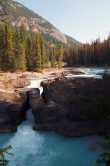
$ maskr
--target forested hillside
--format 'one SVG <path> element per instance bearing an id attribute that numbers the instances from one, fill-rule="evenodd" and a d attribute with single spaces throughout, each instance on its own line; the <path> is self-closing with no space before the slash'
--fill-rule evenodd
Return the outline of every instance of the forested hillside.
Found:
<path id="1" fill-rule="evenodd" d="M 102 42 L 98 39 L 90 43 L 82 44 L 78 42 L 72 38 L 62 33 L 51 24 L 40 16 L 19 3 L 11 0 L 0 0 L 0 70 L 9 71 L 7 70 L 15 71 L 19 70 L 26 71 L 24 70 L 33 71 L 47 67 L 61 67 L 65 62 L 69 66 L 101 66 L 110 65 L 110 36 Z"/>
<path id="2" fill-rule="evenodd" d="M 27 31 L 22 27 L 13 27 L 11 24 L 6 21 L 0 21 L 0 69 L 6 71 L 10 70 L 12 71 L 23 70 L 33 71 L 47 67 L 61 67 L 64 62 L 66 62 L 68 66 L 101 66 L 110 65 L 110 37 L 102 42 L 99 40 L 94 41 L 90 44 L 83 44 L 77 47 L 68 47 L 65 45 L 59 42 L 49 44 L 44 38 L 41 33 L 36 33 L 31 31 Z"/>
<path id="3" fill-rule="evenodd" d="M 30 31 L 42 33 L 43 36 L 47 41 L 49 44 L 51 41 L 58 42 L 63 42 L 61 43 L 69 45 L 73 44 L 77 45 L 80 43 L 73 38 L 72 37 L 70 41 L 70 37 L 66 35 L 63 33 L 51 23 L 41 16 L 33 11 L 29 9 L 20 3 L 16 1 L 12 0 L 0 0 L 0 14 L 4 15 L 3 14 L 5 13 L 9 18 L 10 22 L 13 26 L 19 27 L 23 27 L 22 26 L 28 31 Z"/>
<path id="4" fill-rule="evenodd" d="M 57 45 L 52 44 L 48 45 L 41 34 L 39 33 L 35 33 L 30 31 L 26 31 L 23 27 L 19 28 L 11 26 L 9 23 L 1 21 L 0 24 L 0 69 L 3 70 L 10 70 L 14 71 L 19 70 L 28 70 L 30 71 L 40 69 L 46 67 L 51 67 L 60 66 L 60 62 L 62 61 L 63 57 L 63 45 L 59 44 Z"/>
<path id="5" fill-rule="evenodd" d="M 69 66 L 101 66 L 110 65 L 110 35 L 107 39 L 101 42 L 100 39 L 98 39 L 90 43 L 79 45 L 81 46 L 76 48 L 74 47 L 73 47 L 65 49 L 65 60 Z"/>

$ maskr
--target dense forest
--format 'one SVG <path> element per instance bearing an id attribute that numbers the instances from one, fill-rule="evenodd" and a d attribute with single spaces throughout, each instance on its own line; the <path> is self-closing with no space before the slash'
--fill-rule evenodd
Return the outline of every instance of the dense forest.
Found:
<path id="1" fill-rule="evenodd" d="M 107 39 L 101 42 L 100 39 L 98 39 L 90 43 L 85 44 L 81 44 L 79 47 L 75 48 L 74 47 L 72 48 L 66 48 L 65 51 L 65 58 L 64 58 L 68 65 L 71 66 L 106 66 L 110 65 L 110 35 Z"/>
<path id="2" fill-rule="evenodd" d="M 63 59 L 63 54 L 64 52 L 63 45 L 58 43 L 59 44 L 51 44 L 46 42 L 43 37 L 40 33 L 35 33 L 30 31 L 26 31 L 24 28 L 24 27 L 19 28 L 11 26 L 9 23 L 5 23 L 1 21 L 0 24 L 0 69 L 3 70 L 7 71 L 8 70 L 14 71 L 19 70 L 25 70 L 34 71 L 38 69 L 41 69 L 45 67 L 51 67 L 60 66 Z"/>
<path id="3" fill-rule="evenodd" d="M 2 21 L 0 21 L 0 70 L 5 71 L 20 71 L 18 70 L 25 71 L 25 70 L 32 71 L 36 71 L 36 70 L 48 67 L 62 67 L 65 61 L 68 67 L 69 66 L 106 66 L 110 65 L 110 36 L 105 40 L 102 42 L 98 39 L 90 44 L 89 43 L 85 44 L 81 44 L 78 46 L 68 47 L 65 45 L 61 43 L 56 42 L 52 43 L 53 42 L 47 42 L 47 40 L 43 37 L 41 33 L 35 33 L 31 31 L 26 31 L 24 27 L 19 28 L 15 27 L 13 27 L 10 23 Z"/>
<path id="4" fill-rule="evenodd" d="M 52 41 L 52 39 L 46 40 L 50 37 L 49 36 L 45 36 L 40 33 L 36 33 L 31 31 L 26 31 L 25 27 L 20 27 L 12 26 L 10 20 L 10 18 L 5 10 L 4 9 L 3 13 L 0 13 L 0 70 L 7 71 L 9 70 L 14 71 L 20 70 L 25 71 L 25 70 L 32 71 L 36 71 L 36 70 L 48 67 L 62 67 L 62 65 L 67 64 L 67 66 L 106 66 L 110 65 L 110 36 L 105 40 L 100 42 L 100 38 L 90 43 L 82 44 L 74 44 L 69 46 L 67 42 L 67 45 L 57 41 Z M 3 6 L 4 5 L 2 0 L 0 0 L 0 4 L 1 2 Z"/>

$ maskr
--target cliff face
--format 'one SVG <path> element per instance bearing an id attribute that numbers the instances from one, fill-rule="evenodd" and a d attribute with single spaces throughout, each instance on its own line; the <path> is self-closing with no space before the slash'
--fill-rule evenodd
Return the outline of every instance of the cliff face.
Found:
<path id="1" fill-rule="evenodd" d="M 1 93 L 0 100 L 0 132 L 12 132 L 17 130 L 17 126 L 24 120 L 25 117 L 24 108 L 25 110 L 24 106 L 25 100 L 20 95 L 16 93 L 0 92 Z"/>
<path id="2" fill-rule="evenodd" d="M 18 85 L 18 82 L 13 84 L 15 88 L 11 91 L 6 90 L 0 89 L 0 132 L 7 132 L 16 131 L 18 126 L 25 118 L 26 113 L 27 109 L 32 108 L 32 112 L 34 116 L 35 121 L 34 130 L 50 131 L 54 131 L 61 134 L 72 137 L 77 136 L 82 136 L 98 134 L 110 134 L 110 103 L 109 101 L 110 97 L 110 93 L 109 89 L 110 85 L 110 76 L 106 76 L 102 79 L 88 78 L 78 78 L 70 79 L 64 78 L 64 74 L 58 78 L 42 82 L 41 84 L 43 87 L 43 93 L 40 97 L 40 91 L 36 88 L 29 89 L 25 91 L 23 87 L 25 87 L 24 81 Z M 23 80 L 26 80 L 25 76 Z M 12 85 L 13 80 L 10 84 Z"/>
<path id="3" fill-rule="evenodd" d="M 23 5 L 15 1 L 11 0 L 1 0 L 0 3 L 0 14 L 2 18 L 1 19 L 3 18 L 3 14 L 7 15 L 13 26 L 22 27 L 23 27 L 27 30 L 29 30 L 35 32 L 39 32 L 43 34 L 45 38 L 49 41 L 54 41 L 61 42 L 65 44 L 72 44 L 79 45 L 79 41 L 78 43 L 75 39 L 71 38 L 71 42 L 68 41 L 69 37 L 64 34 L 58 29 L 53 25 L 45 19 L 39 15 L 30 10 Z"/>
<path id="4" fill-rule="evenodd" d="M 37 92 L 37 97 L 36 98 L 36 94 L 31 95 L 30 101 L 32 109 L 36 124 L 34 128 L 35 129 L 37 130 L 54 131 L 61 134 L 68 136 L 81 136 L 97 134 L 106 134 L 110 133 L 109 124 L 110 126 L 110 106 L 109 104 L 110 92 L 108 91 L 109 87 L 110 79 L 108 80 L 86 79 L 73 79 L 75 80 L 68 79 L 70 80 L 66 79 L 62 78 L 64 79 L 57 79 L 53 81 L 49 81 L 41 83 L 44 89 L 44 91 L 41 98 Z M 35 99 L 37 99 L 37 103 Z"/>
<path id="5" fill-rule="evenodd" d="M 25 115 L 26 111 L 28 108 L 27 101 L 27 97 L 26 93 L 21 90 L 19 89 L 21 89 L 27 85 L 29 85 L 29 81 L 24 77 L 25 78 L 18 77 L 17 78 L 15 74 L 0 74 L 0 133 L 3 132 L 11 132 L 16 131 L 19 124 L 25 119 Z"/>

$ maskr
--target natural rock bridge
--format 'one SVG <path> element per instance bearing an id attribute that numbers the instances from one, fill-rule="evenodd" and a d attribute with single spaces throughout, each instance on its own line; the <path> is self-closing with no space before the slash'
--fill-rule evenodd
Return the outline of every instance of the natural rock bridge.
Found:
<path id="1" fill-rule="evenodd" d="M 9 132 L 16 131 L 18 126 L 22 121 L 26 119 L 26 112 L 31 108 L 34 118 L 35 122 L 34 126 L 34 130 L 38 130 L 53 131 L 60 133 L 67 136 L 84 136 L 86 135 L 110 133 L 110 129 L 109 127 L 110 123 L 109 116 L 110 111 L 108 98 L 110 98 L 110 91 L 108 91 L 110 83 L 110 79 L 108 78 L 102 79 L 100 80 L 92 78 L 79 78 L 75 79 L 59 78 L 42 82 L 41 85 L 43 88 L 43 93 L 41 94 L 39 88 L 30 87 L 30 89 L 16 92 L 8 94 L 7 92 L 2 92 L 0 99 L 0 132 Z M 108 117 L 103 117 L 104 113 Z M 96 112 L 99 112 L 102 111 L 101 114 Z"/>

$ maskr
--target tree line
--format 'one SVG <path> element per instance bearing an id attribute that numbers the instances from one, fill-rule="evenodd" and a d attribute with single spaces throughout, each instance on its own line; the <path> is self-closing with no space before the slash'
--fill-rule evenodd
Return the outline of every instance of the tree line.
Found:
<path id="1" fill-rule="evenodd" d="M 0 70 L 3 71 L 16 71 L 18 70 L 23 71 L 27 70 L 30 71 L 34 71 L 48 67 L 62 67 L 65 61 L 66 62 L 68 66 L 105 66 L 110 65 L 110 36 L 105 40 L 102 42 L 98 39 L 90 43 L 84 44 L 80 44 L 79 46 L 67 47 L 67 46 L 57 42 L 53 43 L 46 40 L 41 33 L 37 33 L 29 31 L 26 31 L 24 27 L 19 28 L 15 27 L 14 27 L 9 23 L 1 21 L 0 22 Z"/>
<path id="2" fill-rule="evenodd" d="M 30 31 L 26 31 L 24 27 L 19 28 L 15 27 L 8 23 L 5 23 L 1 21 L 0 24 L 0 70 L 7 71 L 11 70 L 12 71 L 20 70 L 25 71 L 25 70 L 34 71 L 38 69 L 41 69 L 45 67 L 54 67 L 59 66 L 62 64 L 64 49 L 62 44 L 55 44 L 47 43 L 46 41 L 40 33 L 35 33 Z"/>
<path id="3" fill-rule="evenodd" d="M 102 41 L 99 40 L 101 39 L 98 39 L 90 43 L 82 44 L 78 47 L 66 48 L 65 50 L 65 54 L 64 58 L 68 65 L 71 66 L 101 66 L 110 65 L 110 35 L 106 40 Z"/>

